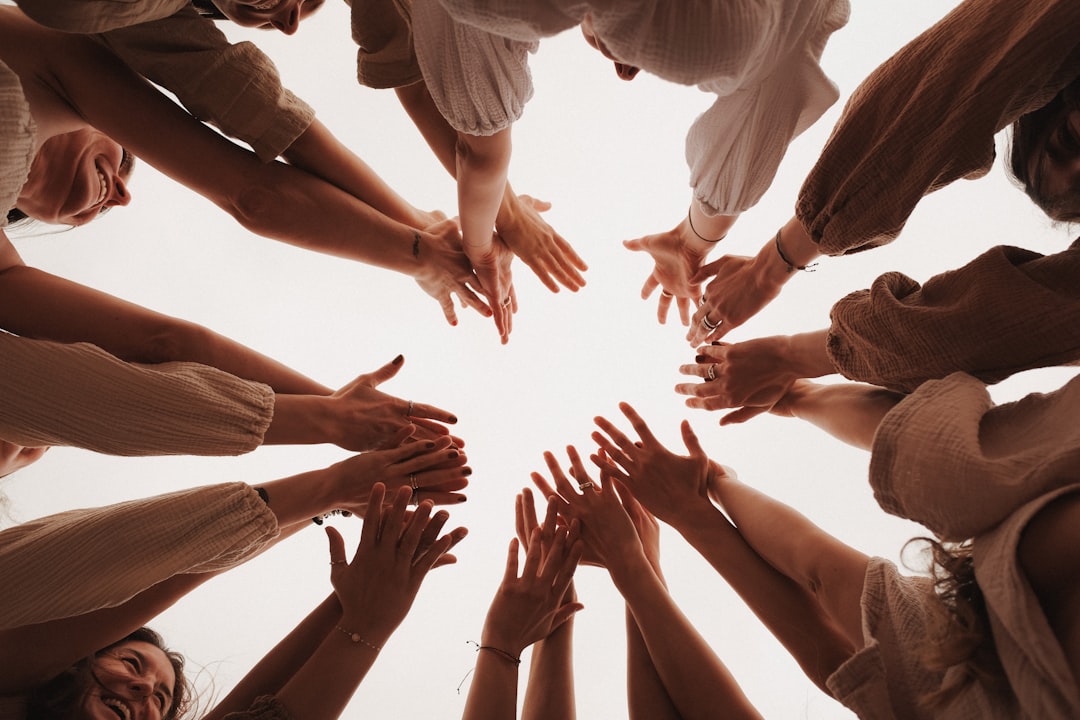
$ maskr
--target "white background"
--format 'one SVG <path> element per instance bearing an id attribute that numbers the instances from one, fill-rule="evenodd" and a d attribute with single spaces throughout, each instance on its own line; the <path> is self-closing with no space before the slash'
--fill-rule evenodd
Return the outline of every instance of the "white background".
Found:
<path id="1" fill-rule="evenodd" d="M 827 530 L 862 551 L 897 560 L 904 541 L 925 531 L 880 512 L 865 479 L 868 457 L 795 420 L 760 417 L 743 426 L 718 429 L 718 414 L 687 410 L 672 388 L 681 378 L 676 368 L 694 357 L 678 323 L 657 324 L 654 301 L 641 302 L 638 291 L 651 266 L 648 257 L 623 250 L 621 240 L 671 228 L 684 216 L 690 196 L 683 154 L 684 131 L 712 97 L 644 74 L 628 84 L 573 31 L 544 42 L 532 63 L 536 94 L 515 130 L 511 177 L 516 189 L 554 202 L 548 218 L 590 264 L 582 292 L 550 294 L 520 262 L 514 265 L 520 309 L 509 346 L 500 347 L 493 323 L 465 310 L 456 329 L 444 324 L 438 306 L 406 277 L 253 237 L 212 205 L 140 163 L 130 186 L 136 201 L 84 229 L 17 241 L 27 263 L 164 312 L 205 324 L 336 387 L 404 352 L 406 367 L 384 390 L 456 411 L 474 472 L 467 504 L 452 509 L 452 524 L 468 525 L 471 536 L 458 548 L 459 564 L 433 573 L 345 715 L 351 718 L 453 718 L 461 715 L 473 651 L 513 533 L 513 496 L 543 464 L 540 453 L 574 443 L 588 452 L 595 414 L 621 420 L 616 403 L 631 401 L 668 446 L 679 447 L 678 422 L 689 417 L 711 456 L 737 469 L 742 479 L 797 508 Z M 994 244 L 1016 244 L 1045 253 L 1063 249 L 1071 239 L 1066 228 L 1055 228 L 1009 183 L 1000 165 L 985 180 L 959 183 L 924 200 L 898 242 L 867 254 L 823 261 L 815 274 L 800 274 L 765 312 L 729 336 L 731 340 L 825 328 L 831 303 L 889 269 L 920 279 L 964 263 Z M 325 536 L 313 527 L 257 560 L 205 585 L 153 624 L 187 655 L 206 699 L 224 692 L 329 591 Z M 252 37 L 278 62 L 286 84 L 317 108 L 320 118 L 400 192 L 420 207 L 455 211 L 455 189 L 392 95 L 357 86 L 345 4 L 329 3 L 293 37 L 227 28 L 237 38 Z M 347 454 L 333 447 L 264 448 L 241 458 L 113 458 L 60 448 L 2 485 L 12 502 L 10 523 L 77 506 L 98 505 L 194 485 L 240 480 L 255 483 L 331 464 Z M 767 718 L 846 718 L 852 715 L 813 686 L 722 580 L 676 533 L 665 528 L 662 558 L 672 594 Z M 575 658 L 579 717 L 625 718 L 623 605 L 604 571 L 584 567 L 576 576 L 584 611 L 577 616 Z M 903 3 L 855 3 L 849 25 L 833 36 L 822 62 L 845 98 L 868 72 L 956 3 L 913 0 Z M 798 189 L 840 112 L 841 102 L 793 145 L 764 201 L 743 217 L 715 253 L 753 254 L 790 217 Z M 1026 373 L 994 389 L 1000 400 L 1061 385 L 1071 371 Z M 350 546 L 359 536 L 359 521 L 340 520 Z"/>

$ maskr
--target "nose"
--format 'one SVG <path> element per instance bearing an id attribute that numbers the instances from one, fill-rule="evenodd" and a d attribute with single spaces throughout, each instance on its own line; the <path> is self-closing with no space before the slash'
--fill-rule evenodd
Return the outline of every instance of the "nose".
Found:
<path id="1" fill-rule="evenodd" d="M 614 62 L 617 74 L 620 79 L 628 81 L 633 80 L 639 72 L 640 69 L 631 65 L 618 62 Z"/>
<path id="2" fill-rule="evenodd" d="M 272 25 L 281 32 L 287 35 L 294 35 L 298 28 L 300 15 L 300 8 L 299 3 L 286 2 L 283 9 L 272 21 Z"/>
<path id="3" fill-rule="evenodd" d="M 129 204 L 131 200 L 131 196 L 123 180 L 118 176 L 113 178 L 113 184 L 112 189 L 104 204 L 106 207 L 125 206 Z"/>

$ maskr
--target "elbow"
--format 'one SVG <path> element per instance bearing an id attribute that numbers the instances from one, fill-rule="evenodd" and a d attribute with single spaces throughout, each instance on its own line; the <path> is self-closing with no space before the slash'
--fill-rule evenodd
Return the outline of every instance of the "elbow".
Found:
<path id="1" fill-rule="evenodd" d="M 510 131 L 506 129 L 491 136 L 475 136 L 458 132 L 455 146 L 456 160 L 459 171 L 466 170 L 478 173 L 500 174 L 508 168 L 511 154 Z"/>
<path id="2" fill-rule="evenodd" d="M 229 200 L 224 208 L 243 228 L 260 235 L 267 235 L 275 223 L 271 220 L 285 203 L 285 194 L 282 189 L 270 183 L 255 182 L 246 185 L 237 191 Z"/>
<path id="3" fill-rule="evenodd" d="M 175 361 L 188 361 L 212 364 L 207 351 L 212 345 L 211 339 L 212 333 L 204 327 L 184 321 L 170 321 L 149 329 L 138 347 L 133 347 L 126 360 L 150 364 L 156 364 Z"/>

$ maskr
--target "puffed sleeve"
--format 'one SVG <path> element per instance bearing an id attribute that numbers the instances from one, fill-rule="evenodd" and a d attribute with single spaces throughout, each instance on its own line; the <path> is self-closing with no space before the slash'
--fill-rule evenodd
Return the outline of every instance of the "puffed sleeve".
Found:
<path id="1" fill-rule="evenodd" d="M 971 0 L 964 2 L 872 73 L 851 97 L 820 158 L 801 189 L 795 214 L 824 254 L 838 255 L 886 244 L 898 235 L 922 196 L 961 178 L 979 178 L 990 169 L 994 156 L 994 135 L 1022 115 L 1045 105 L 1080 72 L 1080 4 L 1072 0 L 1036 0 L 1019 4 L 1011 0 Z"/>
<path id="2" fill-rule="evenodd" d="M 420 81 L 422 76 L 416 56 L 413 40 L 411 12 L 412 0 L 347 0 L 351 9 L 351 27 L 353 40 L 357 45 L 357 80 L 362 85 L 378 89 L 402 87 Z"/>
<path id="3" fill-rule="evenodd" d="M 255 490 L 241 482 L 199 488 L 97 508 L 74 510 L 34 520 L 0 532 L 0 630 L 83 614 L 102 608 L 118 606 L 152 586 L 175 575 L 219 571 L 236 566 L 257 553 L 279 534 L 276 518 Z"/>
<path id="4" fill-rule="evenodd" d="M 314 119 L 313 109 L 281 85 L 280 77 L 272 61 L 251 42 L 231 44 L 211 20 L 201 17 L 193 7 L 188 6 L 168 17 L 110 31 L 98 36 L 107 46 L 137 72 L 173 93 L 193 116 L 250 145 L 262 161 L 269 162 L 282 154 L 308 127 Z"/>
<path id="5" fill-rule="evenodd" d="M 437 0 L 421 0 L 413 5 L 412 15 L 417 57 L 425 81 L 438 110 L 455 130 L 470 135 L 489 136 L 507 128 L 522 115 L 526 102 L 532 97 L 533 87 L 527 56 L 539 47 L 536 40 L 517 40 L 457 21 Z"/>
<path id="6" fill-rule="evenodd" d="M 870 479 L 877 501 L 887 512 L 919 522 L 944 539 L 960 541 L 986 532 L 1029 501 L 1054 490 L 1077 483 L 1080 470 L 1080 376 L 1053 393 L 1033 393 L 1016 402 L 995 406 L 984 384 L 969 375 L 957 373 L 940 380 L 928 381 L 889 412 L 880 424 L 873 443 Z"/>
<path id="7" fill-rule="evenodd" d="M 831 326 L 827 339 L 827 351 L 836 370 L 850 379 L 874 384 L 909 393 L 925 381 L 962 370 L 990 383 L 1027 369 L 1080 362 L 1080 288 L 1075 281 L 1080 275 L 1080 240 L 1065 251 L 1048 256 L 1009 246 L 994 247 L 962 268 L 935 276 L 922 285 L 895 271 L 879 277 L 868 290 L 855 291 L 835 304 L 831 312 Z"/>
<path id="8" fill-rule="evenodd" d="M 275 394 L 269 386 L 241 379 L 217 369 L 195 363 L 173 362 L 154 365 L 129 364 L 88 343 L 66 344 L 22 338 L 0 332 L 0 438 L 28 447 L 66 445 L 117 455 L 238 455 L 258 448 L 273 416 Z"/>

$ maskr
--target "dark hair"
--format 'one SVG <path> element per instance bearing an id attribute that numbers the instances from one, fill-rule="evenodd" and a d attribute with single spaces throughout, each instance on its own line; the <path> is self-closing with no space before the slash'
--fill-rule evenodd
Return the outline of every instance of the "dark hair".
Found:
<path id="1" fill-rule="evenodd" d="M 1020 117 L 1012 124 L 1008 166 L 1009 174 L 1022 188 L 1031 200 L 1050 217 L 1056 221 L 1069 222 L 1080 220 L 1080 198 L 1075 194 L 1054 197 L 1047 194 L 1043 185 L 1042 167 L 1044 159 L 1047 155 L 1047 142 L 1065 123 L 1070 112 L 1080 109 L 1080 76 L 1074 80 L 1044 106 Z M 1068 148 L 1080 158 L 1080 148 Z"/>
<path id="2" fill-rule="evenodd" d="M 933 583 L 932 601 L 928 605 L 928 632 L 921 650 L 922 659 L 928 669 L 943 673 L 954 668 L 958 669 L 937 689 L 919 700 L 926 708 L 939 708 L 946 705 L 974 681 L 980 680 L 990 684 L 1001 683 L 1004 675 L 992 636 L 984 597 L 975 576 L 973 543 L 969 540 L 961 543 L 944 543 L 928 538 L 915 538 L 910 543 L 926 543 L 931 560 L 930 572 Z"/>
<path id="3" fill-rule="evenodd" d="M 200 16 L 214 20 L 228 20 L 227 16 L 218 9 L 211 0 L 192 0 L 192 4 Z"/>
<path id="4" fill-rule="evenodd" d="M 143 642 L 151 644 L 164 652 L 175 672 L 176 680 L 174 684 L 172 705 L 163 715 L 163 720 L 176 720 L 186 713 L 192 693 L 189 685 L 183 673 L 185 660 L 182 655 L 168 650 L 162 637 L 152 629 L 143 627 L 89 656 L 80 660 L 68 669 L 34 690 L 29 696 L 26 720 L 71 720 L 78 717 L 77 710 L 83 701 L 89 689 L 99 682 L 93 673 L 93 661 L 102 654 L 122 644 L 130 642 Z"/>

